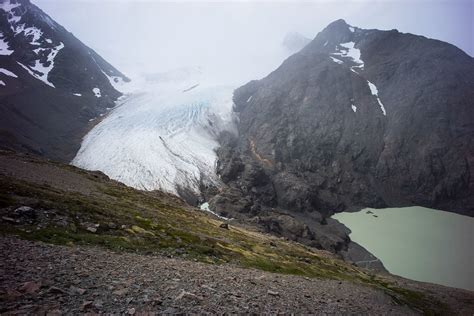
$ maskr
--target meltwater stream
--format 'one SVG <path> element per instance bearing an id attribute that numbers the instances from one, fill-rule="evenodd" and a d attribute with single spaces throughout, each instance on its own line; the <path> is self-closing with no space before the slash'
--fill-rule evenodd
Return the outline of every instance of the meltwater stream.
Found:
<path id="1" fill-rule="evenodd" d="M 474 218 L 453 213 L 414 206 L 414 207 L 378 209 L 366 209 L 353 213 L 339 213 L 332 216 L 351 229 L 350 238 L 363 246 L 369 251 L 379 258 L 390 273 L 411 279 L 471 290 L 474 291 Z"/>

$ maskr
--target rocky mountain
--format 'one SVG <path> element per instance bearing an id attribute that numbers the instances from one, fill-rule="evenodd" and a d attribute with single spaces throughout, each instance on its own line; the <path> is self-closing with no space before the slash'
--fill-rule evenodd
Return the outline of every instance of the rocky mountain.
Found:
<path id="1" fill-rule="evenodd" d="M 79 148 L 81 139 L 93 124 L 92 120 L 106 112 L 122 94 L 113 87 L 129 80 L 90 48 L 85 45 L 40 9 L 28 0 L 1 0 L 0 6 L 0 147 L 37 153 L 47 157 L 65 161 L 72 159 Z"/>
<path id="2" fill-rule="evenodd" d="M 304 49 L 288 58 L 283 64 L 264 79 L 250 82 L 234 92 L 235 112 L 239 119 L 238 136 L 222 133 L 217 172 L 226 185 L 210 202 L 211 209 L 229 217 L 248 218 L 272 232 L 316 246 L 340 252 L 349 251 L 347 233 L 327 218 L 335 212 L 371 207 L 419 205 L 474 216 L 474 142 L 474 59 L 453 45 L 419 36 L 395 31 L 366 30 L 351 26 L 339 19 L 326 27 Z"/>

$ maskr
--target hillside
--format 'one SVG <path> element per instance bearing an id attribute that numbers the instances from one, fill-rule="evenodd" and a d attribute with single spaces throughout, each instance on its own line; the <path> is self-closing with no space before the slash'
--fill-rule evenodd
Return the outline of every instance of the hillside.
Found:
<path id="1" fill-rule="evenodd" d="M 187 205 L 178 198 L 158 192 L 139 191 L 110 180 L 101 173 L 83 171 L 77 168 L 25 155 L 0 152 L 0 194 L 2 269 L 1 296 L 2 312 L 13 311 L 33 312 L 59 310 L 63 312 L 98 311 L 122 312 L 147 310 L 201 312 L 226 312 L 246 310 L 250 312 L 275 311 L 313 311 L 358 310 L 362 313 L 372 311 L 383 313 L 438 312 L 465 312 L 473 308 L 473 293 L 373 273 L 347 264 L 326 251 L 318 251 L 293 242 L 271 236 L 233 222 L 226 229 L 221 221 L 208 214 Z M 59 246 L 44 245 L 40 241 Z"/>

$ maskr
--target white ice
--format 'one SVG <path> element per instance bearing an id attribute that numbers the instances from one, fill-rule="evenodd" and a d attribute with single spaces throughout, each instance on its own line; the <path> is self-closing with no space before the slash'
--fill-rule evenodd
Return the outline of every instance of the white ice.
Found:
<path id="1" fill-rule="evenodd" d="M 216 86 L 203 80 L 183 71 L 177 71 L 166 74 L 156 74 L 141 83 L 141 88 L 123 98 L 115 108 L 97 125 L 84 138 L 80 149 L 72 163 L 79 167 L 91 170 L 100 170 L 112 178 L 133 187 L 148 190 L 160 189 L 177 195 L 179 186 L 199 194 L 201 184 L 208 185 L 215 184 L 219 181 L 215 174 L 216 154 L 214 150 L 218 146 L 217 137 L 222 130 L 233 130 L 232 101 L 233 87 Z M 186 92 L 182 91 L 197 84 L 195 88 Z"/>

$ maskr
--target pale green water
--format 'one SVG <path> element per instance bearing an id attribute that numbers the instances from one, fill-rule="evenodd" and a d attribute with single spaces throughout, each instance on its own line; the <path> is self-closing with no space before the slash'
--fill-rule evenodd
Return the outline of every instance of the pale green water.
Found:
<path id="1" fill-rule="evenodd" d="M 339 213 L 332 216 L 351 229 L 350 238 L 364 247 L 380 259 L 390 273 L 411 279 L 467 289 L 474 291 L 474 218 L 447 212 L 420 207 L 404 207 L 406 208 L 367 209 L 354 213 Z M 366 214 L 370 210 L 375 214 Z"/>

